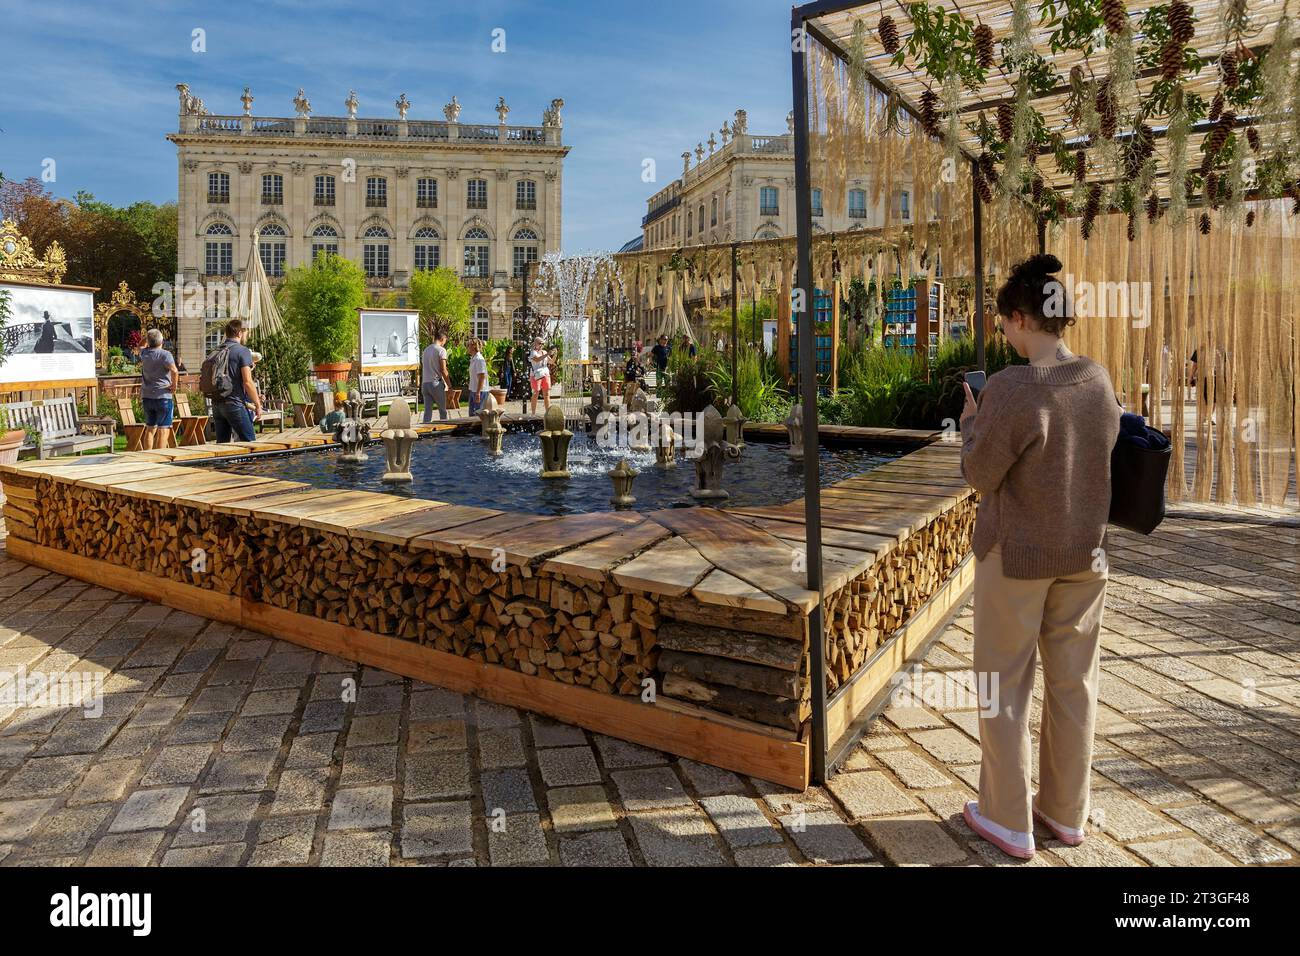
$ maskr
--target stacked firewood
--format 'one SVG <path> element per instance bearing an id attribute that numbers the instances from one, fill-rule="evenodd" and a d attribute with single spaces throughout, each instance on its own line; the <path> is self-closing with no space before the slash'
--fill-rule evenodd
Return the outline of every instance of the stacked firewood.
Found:
<path id="1" fill-rule="evenodd" d="M 828 691 L 834 690 L 853 675 L 866 662 L 867 658 L 923 605 L 952 574 L 970 549 L 976 506 L 973 496 L 945 513 L 878 560 L 872 568 L 827 597 L 825 619 Z"/>
<path id="2" fill-rule="evenodd" d="M 170 504 L 111 494 L 98 489 L 77 487 L 71 484 L 43 479 L 39 482 L 40 510 L 35 541 L 44 546 L 121 566 L 160 577 L 179 579 L 180 558 L 176 536 L 177 523 L 175 507 Z"/>
<path id="3" fill-rule="evenodd" d="M 0 485 L 0 494 L 3 498 L 4 504 L 0 511 L 9 535 L 31 541 L 36 541 L 36 526 L 39 516 L 37 479 L 31 476 L 5 474 Z"/>

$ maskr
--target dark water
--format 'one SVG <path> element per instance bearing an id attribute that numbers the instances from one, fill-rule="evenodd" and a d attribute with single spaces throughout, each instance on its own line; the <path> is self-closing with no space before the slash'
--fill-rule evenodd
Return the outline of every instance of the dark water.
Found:
<path id="1" fill-rule="evenodd" d="M 622 456 L 640 473 L 632 486 L 638 511 L 697 505 L 689 493 L 695 484 L 693 464 L 678 453 L 676 467 L 665 471 L 655 466 L 653 453 L 618 452 L 597 447 L 579 434 L 570 447 L 569 466 L 572 477 L 566 480 L 542 480 L 538 475 L 541 466 L 540 441 L 534 434 L 510 433 L 505 436 L 503 457 L 493 460 L 479 436 L 444 436 L 416 441 L 412 457 L 413 482 L 406 485 L 384 485 L 385 458 L 382 444 L 367 445 L 368 462 L 340 463 L 338 450 L 304 452 L 218 464 L 221 471 L 304 482 L 322 488 L 359 489 L 502 510 L 551 515 L 611 510 L 612 484 L 606 474 Z M 804 496 L 803 463 L 789 460 L 784 445 L 748 443 L 739 461 L 727 460 L 722 484 L 731 497 L 718 504 L 753 506 L 782 504 Z M 861 474 L 898 456 L 868 448 L 821 449 L 821 483 L 825 485 Z"/>

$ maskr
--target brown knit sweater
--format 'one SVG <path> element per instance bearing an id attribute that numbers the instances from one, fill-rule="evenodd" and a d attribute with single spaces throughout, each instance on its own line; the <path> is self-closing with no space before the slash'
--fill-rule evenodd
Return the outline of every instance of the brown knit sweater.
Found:
<path id="1" fill-rule="evenodd" d="M 1103 546 L 1111 496 L 1110 457 L 1118 435 L 1121 412 L 1105 367 L 1084 357 L 1051 367 L 1010 366 L 990 377 L 980 397 L 978 413 L 962 427 L 962 473 L 981 495 L 973 539 L 973 551 L 981 561 L 996 543 L 1000 548 L 1004 575 L 1019 579 L 1053 578 L 1081 572 L 1093 565 L 1093 550 Z"/>

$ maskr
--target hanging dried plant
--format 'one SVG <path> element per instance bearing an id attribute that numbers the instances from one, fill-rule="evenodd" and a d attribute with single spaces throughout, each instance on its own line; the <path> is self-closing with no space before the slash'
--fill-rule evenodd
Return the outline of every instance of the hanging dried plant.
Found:
<path id="1" fill-rule="evenodd" d="M 1004 44 L 1004 54 L 1013 61 L 1020 62 L 1032 56 L 1034 52 L 1033 38 L 1032 34 L 1034 17 L 1032 0 L 1013 0 L 1010 35 Z"/>
<path id="2" fill-rule="evenodd" d="M 1112 38 L 1121 36 L 1126 30 L 1128 23 L 1128 15 L 1123 0 L 1102 0 L 1101 13 L 1108 33 Z"/>
<path id="3" fill-rule="evenodd" d="M 898 29 L 892 17 L 885 15 L 879 19 L 877 31 L 881 44 L 886 53 L 892 56 L 900 49 Z"/>
<path id="4" fill-rule="evenodd" d="M 1203 212 L 1199 218 L 1198 227 L 1201 234 L 1208 235 L 1211 231 L 1211 221 L 1208 212 Z"/>
<path id="5" fill-rule="evenodd" d="M 1248 9 L 1248 0 L 1226 0 L 1221 9 L 1221 15 L 1223 16 L 1227 34 L 1231 36 L 1240 37 L 1254 32 L 1252 26 Z"/>
<path id="6" fill-rule="evenodd" d="M 1283 147 L 1283 119 L 1288 108 L 1288 100 L 1294 92 L 1290 82 L 1290 64 L 1292 48 L 1294 41 L 1294 25 L 1289 14 L 1284 13 L 1278 23 L 1272 43 L 1262 56 L 1257 79 L 1259 94 L 1257 112 L 1265 121 L 1264 131 L 1269 138 L 1267 145 L 1269 151 Z"/>
<path id="7" fill-rule="evenodd" d="M 1187 182 L 1187 135 L 1191 128 L 1183 98 L 1183 90 L 1174 91 L 1173 102 L 1173 110 L 1169 115 L 1169 129 L 1166 134 L 1166 138 L 1169 143 L 1169 220 L 1176 225 L 1181 224 L 1187 215 L 1187 192 L 1183 184 Z"/>
<path id="8" fill-rule="evenodd" d="M 944 135 L 945 156 L 955 169 L 961 157 L 961 145 L 962 127 L 960 119 L 961 95 L 962 86 L 960 77 L 955 69 L 951 69 L 945 77 L 942 89 L 945 122 Z"/>
<path id="9" fill-rule="evenodd" d="M 1194 17 L 1192 7 L 1183 0 L 1172 0 L 1166 12 L 1166 21 L 1169 27 L 1170 36 L 1181 46 L 1188 44 L 1195 34 Z M 1244 7 L 1245 0 L 1241 0 Z"/>
<path id="10" fill-rule="evenodd" d="M 989 70 L 995 65 L 995 44 L 993 31 L 990 26 L 980 23 L 973 32 L 973 37 L 976 53 L 977 63 L 982 70 Z"/>

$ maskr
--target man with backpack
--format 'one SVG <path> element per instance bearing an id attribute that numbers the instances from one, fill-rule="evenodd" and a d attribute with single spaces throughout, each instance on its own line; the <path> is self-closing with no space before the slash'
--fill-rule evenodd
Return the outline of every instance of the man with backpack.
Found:
<path id="1" fill-rule="evenodd" d="M 252 352 L 242 344 L 247 333 L 240 319 L 231 319 L 225 326 L 226 339 L 204 362 L 201 373 L 200 390 L 212 401 L 214 429 L 218 443 L 230 442 L 233 436 L 240 441 L 255 441 L 254 420 L 262 414 L 263 408 L 261 398 L 252 377 L 253 359 Z"/>

